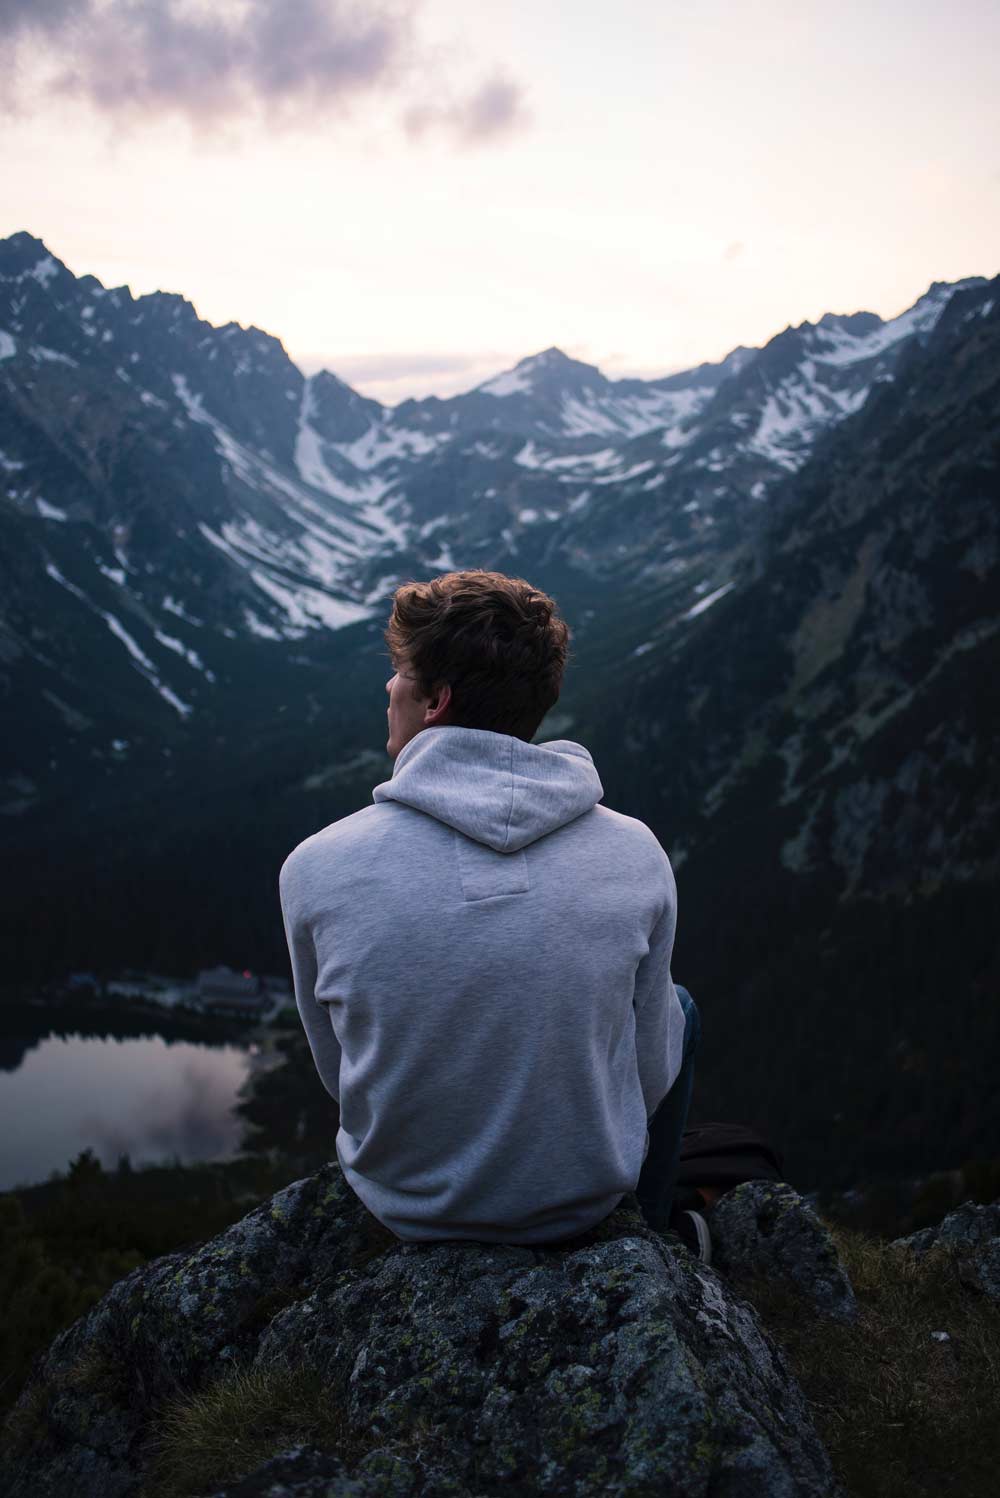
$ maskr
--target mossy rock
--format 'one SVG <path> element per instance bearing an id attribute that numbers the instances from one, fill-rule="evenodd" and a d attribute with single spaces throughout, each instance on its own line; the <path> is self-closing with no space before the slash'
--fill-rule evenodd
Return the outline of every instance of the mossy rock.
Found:
<path id="1" fill-rule="evenodd" d="M 229 1498 L 287 1492 L 289 1498 L 484 1494 L 520 1491 L 573 1496 L 650 1494 L 831 1495 L 837 1488 L 801 1392 L 753 1311 L 716 1273 L 646 1226 L 631 1196 L 593 1232 L 558 1246 L 527 1247 L 465 1242 L 403 1244 L 373 1221 L 333 1165 L 290 1187 L 194 1254 L 169 1256 L 134 1272 L 54 1343 L 37 1368 L 12 1419 L 17 1457 L 8 1463 L 5 1492 L 20 1498 L 176 1498 L 219 1491 Z M 170 1466 L 170 1431 L 183 1431 L 184 1463 Z M 248 1439 L 266 1417 L 268 1451 Z M 337 1412 L 336 1436 L 316 1413 Z M 163 1471 L 186 1472 L 163 1486 Z"/>

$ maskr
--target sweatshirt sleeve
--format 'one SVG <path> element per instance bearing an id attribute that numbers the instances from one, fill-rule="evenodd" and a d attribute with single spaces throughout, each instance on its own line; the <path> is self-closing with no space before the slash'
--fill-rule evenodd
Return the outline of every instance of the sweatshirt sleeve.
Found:
<path id="1" fill-rule="evenodd" d="M 279 875 L 279 888 L 282 914 L 292 970 L 296 1003 L 319 1077 L 330 1096 L 339 1103 L 339 1081 L 341 1048 L 334 1031 L 328 1008 L 316 1000 L 317 959 L 309 922 L 298 914 L 293 888 L 293 879 L 287 859 Z"/>
<path id="2" fill-rule="evenodd" d="M 684 1017 L 671 976 L 670 965 L 676 927 L 676 891 L 671 872 L 669 895 L 665 906 L 651 933 L 648 952 L 639 965 L 636 973 L 634 1001 L 638 1071 L 648 1120 L 670 1090 L 679 1070 L 683 1045 Z"/>

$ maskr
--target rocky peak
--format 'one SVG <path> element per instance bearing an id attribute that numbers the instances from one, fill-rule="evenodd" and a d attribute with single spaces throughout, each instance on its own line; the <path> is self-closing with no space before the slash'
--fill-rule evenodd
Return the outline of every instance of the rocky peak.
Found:
<path id="1" fill-rule="evenodd" d="M 384 417 L 385 409 L 378 401 L 364 397 L 333 373 L 323 370 L 308 380 L 309 417 L 311 424 L 323 439 L 330 442 L 352 442 L 359 438 Z"/>
<path id="2" fill-rule="evenodd" d="M 514 367 L 479 386 L 475 393 L 504 397 L 510 395 L 530 396 L 534 399 L 543 398 L 586 390 L 602 390 L 610 384 L 597 367 L 571 358 L 555 346 L 521 359 Z"/>
<path id="3" fill-rule="evenodd" d="M 43 241 L 22 230 L 0 241 L 0 279 L 15 279 L 32 278 L 44 286 L 54 279 L 68 278 L 74 280 L 66 266 L 49 252 Z"/>
<path id="4" fill-rule="evenodd" d="M 546 349 L 519 361 L 515 367 L 533 376 L 552 375 L 564 376 L 573 371 L 599 376 L 600 372 L 596 367 L 574 359 L 556 346 L 551 346 Z"/>
<path id="5" fill-rule="evenodd" d="M 814 326 L 820 329 L 845 332 L 854 336 L 864 336 L 883 326 L 883 319 L 876 313 L 861 311 L 854 314 L 839 314 L 825 313 Z M 806 322 L 802 327 L 811 327 Z"/>

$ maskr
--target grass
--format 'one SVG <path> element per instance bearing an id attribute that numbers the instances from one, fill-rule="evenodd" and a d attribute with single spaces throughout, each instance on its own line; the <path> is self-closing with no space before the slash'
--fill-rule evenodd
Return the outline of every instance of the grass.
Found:
<path id="1" fill-rule="evenodd" d="M 189 1498 L 243 1478 L 275 1454 L 297 1444 L 309 1444 L 352 1461 L 363 1455 L 368 1446 L 351 1431 L 342 1410 L 319 1373 L 278 1363 L 267 1366 L 232 1371 L 198 1393 L 178 1396 L 162 1407 L 149 1443 L 150 1471 L 141 1498 Z"/>
<path id="2" fill-rule="evenodd" d="M 932 1498 L 951 1493 L 966 1498 L 996 1498 L 1000 1469 L 1000 1307 L 959 1282 L 949 1253 L 938 1249 L 920 1261 L 861 1234 L 838 1231 L 834 1236 L 858 1297 L 859 1320 L 849 1327 L 802 1317 L 801 1304 L 769 1283 L 750 1286 L 747 1292 L 774 1338 L 783 1346 L 808 1400 L 835 1469 L 850 1498 Z M 932 1335 L 947 1332 L 947 1341 Z"/>

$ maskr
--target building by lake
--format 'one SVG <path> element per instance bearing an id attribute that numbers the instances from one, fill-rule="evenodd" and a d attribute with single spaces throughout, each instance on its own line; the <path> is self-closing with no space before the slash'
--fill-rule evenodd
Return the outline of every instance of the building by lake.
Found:
<path id="1" fill-rule="evenodd" d="M 237 972 L 224 965 L 199 972 L 195 986 L 199 1002 L 207 1012 L 237 1015 L 246 1018 L 262 1018 L 274 1008 L 274 999 L 265 988 L 260 977 L 248 971 Z"/>
<path id="2" fill-rule="evenodd" d="M 167 1007 L 241 1018 L 252 1021 L 272 1018 L 281 1008 L 295 1004 L 289 979 L 277 976 L 260 976 L 246 969 L 238 971 L 223 964 L 199 972 L 194 982 L 187 982 L 162 975 L 131 970 L 105 982 L 89 971 L 70 973 L 65 983 L 66 991 L 78 995 L 91 994 L 103 998 L 137 999 Z"/>

